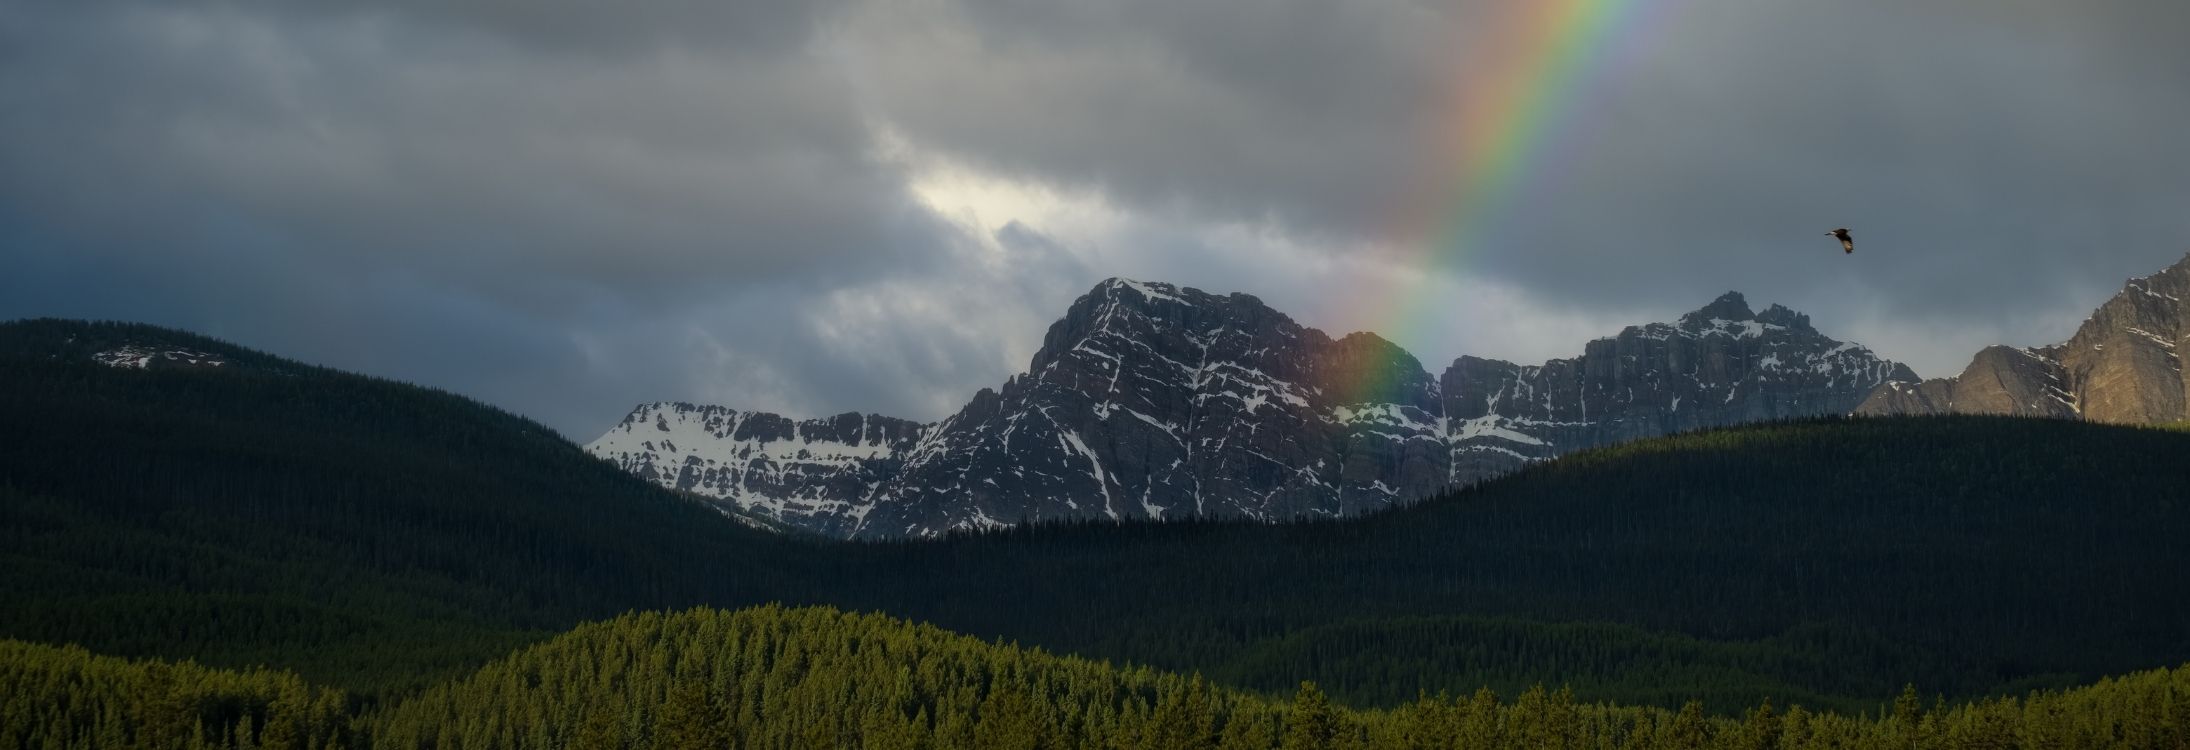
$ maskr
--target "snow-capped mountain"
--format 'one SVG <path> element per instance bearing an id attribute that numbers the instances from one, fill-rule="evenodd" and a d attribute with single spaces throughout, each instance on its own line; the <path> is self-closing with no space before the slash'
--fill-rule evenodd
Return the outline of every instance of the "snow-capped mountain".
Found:
<path id="1" fill-rule="evenodd" d="M 2190 419 L 2190 371 L 2183 369 L 2179 351 L 2190 338 L 2190 255 L 2153 275 L 2128 280 L 2121 291 L 2098 307 L 2067 342 L 2040 348 L 1995 346 L 1980 350 L 1960 376 L 1923 381 L 1897 380 L 1878 389 L 1857 411 L 1867 414 L 1973 413 L 2084 419 L 2129 424 L 2167 423 Z"/>
<path id="2" fill-rule="evenodd" d="M 586 449 L 650 481 L 696 494 L 755 516 L 826 534 L 839 534 L 846 523 L 856 524 L 869 506 L 865 501 L 877 486 L 898 474 L 904 456 L 931 426 L 894 418 L 850 413 L 826 419 L 796 421 L 774 414 L 678 403 L 643 404 Z"/>
<path id="3" fill-rule="evenodd" d="M 1848 412 L 1883 381 L 1915 379 L 1907 368 L 1815 332 L 1803 316 L 1776 306 L 1754 314 L 1738 294 L 1728 294 L 1676 323 L 1639 326 L 1588 344 L 1580 357 L 1527 366 L 1463 356 L 1434 379 L 1410 353 L 1370 333 L 1332 339 L 1242 294 L 1219 296 L 1171 285 L 1111 279 L 1081 297 L 1050 330 L 1027 372 L 977 394 L 959 413 L 933 425 L 855 414 L 802 422 L 768 414 L 677 404 L 645 404 L 587 448 L 653 481 L 809 531 L 844 537 L 902 537 L 1043 520 L 1220 517 L 1267 519 L 1349 515 L 1408 501 L 1578 448 L 1683 429 L 1778 417 Z"/>

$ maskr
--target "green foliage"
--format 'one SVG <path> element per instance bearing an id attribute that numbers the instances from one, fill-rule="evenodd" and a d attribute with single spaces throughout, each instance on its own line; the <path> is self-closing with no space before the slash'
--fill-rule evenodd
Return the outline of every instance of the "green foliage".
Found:
<path id="1" fill-rule="evenodd" d="M 1906 669 L 1934 661 L 1929 655 L 1873 639 L 1811 626 L 1761 640 L 1716 641 L 1626 626 L 1603 624 L 1555 624 L 1529 620 L 1462 617 L 1396 617 L 1313 626 L 1255 641 L 1207 673 L 1220 682 L 1261 687 L 1286 674 L 1316 674 L 1332 689 L 1359 702 L 1392 706 L 1421 692 L 1483 686 L 1510 697 L 1553 677 L 1596 700 L 1677 706 L 1692 698 L 1731 710 L 1763 695 L 1849 709 L 1867 705 L 1839 695 L 1862 695 L 1866 686 L 1831 682 L 1831 676 L 1853 664 L 1890 674 L 1894 663 Z"/>
<path id="2" fill-rule="evenodd" d="M 764 607 L 735 612 L 701 609 L 671 614 L 641 613 L 580 627 L 389 706 L 352 708 L 337 692 L 310 688 L 289 673 L 226 673 L 185 664 L 123 661 L 78 650 L 0 641 L 0 744 L 17 747 L 220 748 L 888 748 L 1255 750 L 1530 748 L 1695 748 L 1753 750 L 1843 747 L 1933 749 L 1985 747 L 2178 748 L 2190 742 L 2190 666 L 2141 672 L 2074 689 L 1924 708 L 1910 690 L 1870 715 L 1778 709 L 1767 703 L 1717 718 L 1692 701 L 1678 710 L 1580 702 L 1571 691 L 1531 687 L 1509 703 L 1484 690 L 1465 697 L 1425 696 L 1388 710 L 1357 711 L 1332 703 L 1312 684 L 1302 684 L 1288 704 L 1174 675 L 1111 665 L 980 640 L 891 618 L 815 608 Z"/>
<path id="3" fill-rule="evenodd" d="M 1284 718 L 1286 728 L 1280 750 L 1334 750 L 1338 745 L 1345 728 L 1337 711 L 1313 682 L 1303 682 Z"/>
<path id="4" fill-rule="evenodd" d="M 735 612 L 697 610 L 674 614 L 643 613 L 589 625 L 486 666 L 470 677 L 433 688 L 372 718 L 382 747 L 419 747 L 446 736 L 464 747 L 525 747 L 530 733 L 542 732 L 551 745 L 582 730 L 587 709 L 625 717 L 630 747 L 956 747 L 1028 750 L 1059 747 L 1210 747 L 1217 722 L 1239 715 L 1275 722 L 1278 707 L 1236 692 L 1213 690 L 1197 679 L 1109 665 L 992 643 L 875 615 L 852 615 L 825 609 L 765 607 Z"/>
<path id="5" fill-rule="evenodd" d="M 340 691 L 309 686 L 294 674 L 257 670 L 241 673 L 208 669 L 189 662 L 134 661 L 94 655 L 78 647 L 50 647 L 0 639 L 0 747 L 41 748 L 131 748 L 187 750 L 193 748 L 254 746 L 263 750 L 311 750 L 327 746 L 348 747 L 359 737 L 348 701 Z"/>

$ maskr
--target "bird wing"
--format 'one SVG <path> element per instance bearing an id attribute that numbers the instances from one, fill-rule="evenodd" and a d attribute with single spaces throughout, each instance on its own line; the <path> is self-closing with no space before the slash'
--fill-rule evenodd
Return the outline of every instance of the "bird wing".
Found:
<path id="1" fill-rule="evenodd" d="M 1844 253 L 1852 254 L 1853 248 L 1852 239 L 1843 238 L 1841 241 L 1844 249 Z"/>

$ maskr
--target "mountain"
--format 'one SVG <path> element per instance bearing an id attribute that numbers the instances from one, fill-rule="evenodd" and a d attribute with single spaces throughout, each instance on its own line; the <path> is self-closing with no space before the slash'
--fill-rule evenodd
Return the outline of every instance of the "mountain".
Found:
<path id="1" fill-rule="evenodd" d="M 1980 350 L 1960 376 L 1922 381 L 1896 380 L 1879 387 L 1858 408 L 1857 413 L 1873 415 L 1962 413 L 2064 418 L 2128 424 L 2163 424 L 2190 419 L 2190 371 L 2183 368 L 2179 350 L 2190 337 L 2190 254 L 2181 261 L 2150 276 L 2129 279 L 2120 292 L 2100 305 L 2069 340 L 2052 346 L 2033 348 L 1995 346 Z"/>
<path id="2" fill-rule="evenodd" d="M 34 319 L 0 324 L 0 600 L 0 632 L 19 637 L 76 642 L 121 655 L 156 655 L 240 666 L 278 662 L 362 691 L 414 685 L 438 673 L 514 647 L 536 633 L 635 607 L 678 606 L 765 596 L 770 550 L 793 542 L 781 534 L 755 532 L 593 458 L 545 426 L 448 393 L 296 363 L 209 338 L 151 326 Z M 696 559 L 746 571 L 734 578 L 691 567 Z"/>
<path id="3" fill-rule="evenodd" d="M 1805 316 L 1775 305 L 1758 314 L 1733 292 L 1671 324 L 1640 325 L 1588 344 L 1581 356 L 1530 366 L 1463 356 L 1436 378 L 1399 346 L 1366 332 L 1333 339 L 1243 294 L 1220 296 L 1170 285 L 1111 278 L 1080 298 L 1050 330 L 1026 373 L 979 393 L 958 414 L 932 426 L 858 413 L 802 422 L 771 414 L 675 403 L 643 404 L 587 449 L 654 483 L 714 500 L 722 507 L 829 536 L 887 538 L 1069 519 L 1288 518 L 1349 516 L 1404 503 L 1573 450 L 1702 427 L 1850 411 L 1881 382 L 1915 378 L 1907 368 L 1816 332 Z"/>
<path id="4" fill-rule="evenodd" d="M 1807 316 L 1775 304 L 1753 313 L 1742 295 L 1730 292 L 1673 323 L 1627 327 L 1616 336 L 1589 342 L 1582 356 L 1529 367 L 1463 356 L 1444 375 L 1449 417 L 1469 430 L 1517 432 L 1526 438 L 1461 444 L 1455 456 L 1456 477 L 1483 477 L 1517 468 L 1523 463 L 1590 447 L 1696 429 L 1807 416 L 1847 413 L 1880 383 L 1915 378 L 1907 366 L 1881 359 L 1859 344 L 1839 342 L 1813 329 Z"/>
<path id="5" fill-rule="evenodd" d="M 2020 691 L 2190 660 L 2190 579 L 2161 573 L 2190 568 L 2188 433 L 2060 420 L 1965 417 L 1815 420 L 1688 433 L 1580 451 L 1425 501 L 1344 520 L 1266 524 L 1242 521 L 1082 522 L 875 545 L 760 532 L 590 455 L 536 423 L 448 393 L 296 363 L 186 333 L 146 327 L 33 320 L 0 325 L 0 601 L 0 637 L 80 644 L 99 653 L 285 669 L 377 701 L 461 672 L 583 621 L 635 610 L 779 603 L 892 613 L 988 640 L 1006 639 L 1062 653 L 1204 675 L 1239 688 L 1286 693 L 1308 678 L 1356 705 L 1398 705 L 1425 691 L 1571 684 L 1580 698 L 1734 710 L 1768 696 L 1854 711 L 1910 682 L 1951 697 Z M 112 367 L 96 355 L 128 344 L 212 354 L 229 364 L 205 367 Z"/>
<path id="6" fill-rule="evenodd" d="M 667 402 L 641 405 L 587 449 L 650 481 L 707 499 L 743 520 L 836 534 L 845 520 L 855 521 L 871 506 L 865 500 L 877 486 L 900 475 L 906 457 L 934 426 L 884 416 L 849 413 L 826 419 L 796 420 L 765 412 L 746 412 L 720 407 Z"/>

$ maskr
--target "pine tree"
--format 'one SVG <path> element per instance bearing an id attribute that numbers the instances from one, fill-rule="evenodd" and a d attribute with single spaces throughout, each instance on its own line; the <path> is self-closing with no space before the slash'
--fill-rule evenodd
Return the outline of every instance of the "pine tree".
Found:
<path id="1" fill-rule="evenodd" d="M 1250 714 L 1234 713 L 1221 730 L 1219 746 L 1220 750 L 1269 750 L 1277 744 L 1277 735 L 1267 717 Z"/>
<path id="2" fill-rule="evenodd" d="M 1037 750 L 1041 745 L 1041 717 L 1036 716 L 1025 694 L 1016 688 L 990 692 L 981 705 L 978 720 L 973 729 L 974 750 Z"/>
<path id="3" fill-rule="evenodd" d="M 1688 701 L 1664 728 L 1658 746 L 1664 750 L 1687 750 L 1706 747 L 1712 738 L 1711 727 L 1705 717 L 1701 701 Z"/>
<path id="4" fill-rule="evenodd" d="M 1342 727 L 1327 698 L 1314 682 L 1304 681 L 1300 686 L 1285 720 L 1286 728 L 1281 750 L 1333 750 Z"/>
<path id="5" fill-rule="evenodd" d="M 624 750 L 625 740 L 617 715 L 606 707 L 602 702 L 596 701 L 583 712 L 580 726 L 573 744 L 574 750 Z"/>
<path id="6" fill-rule="evenodd" d="M 724 725 L 724 718 L 709 693 L 706 681 L 693 676 L 676 680 L 670 687 L 668 699 L 653 730 L 655 750 L 720 750 L 729 744 L 729 734 Z"/>

